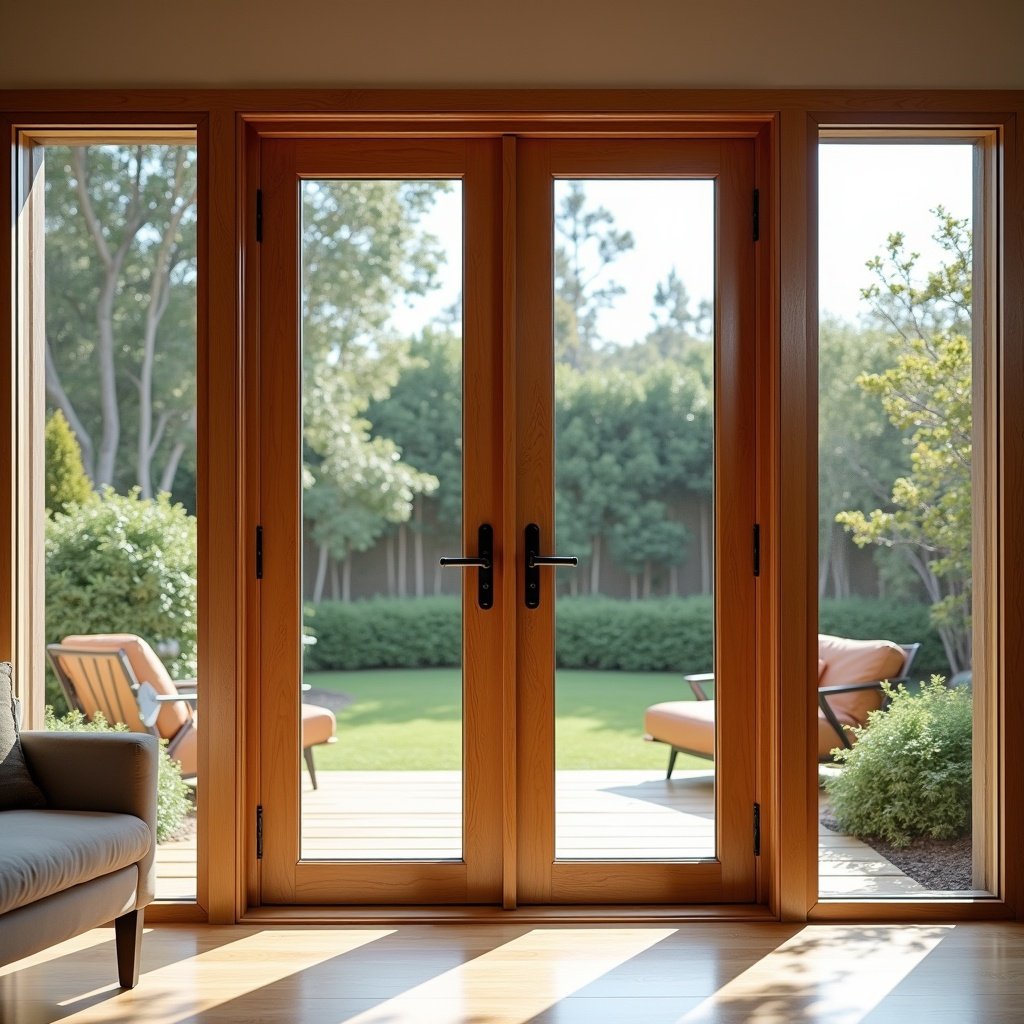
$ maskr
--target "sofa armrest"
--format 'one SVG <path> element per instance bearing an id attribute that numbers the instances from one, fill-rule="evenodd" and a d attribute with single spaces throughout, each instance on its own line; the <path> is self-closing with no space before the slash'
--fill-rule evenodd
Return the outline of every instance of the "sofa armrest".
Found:
<path id="1" fill-rule="evenodd" d="M 83 733 L 30 731 L 21 733 L 20 739 L 29 770 L 38 786 L 42 789 L 50 807 L 63 810 L 97 811 L 135 815 L 146 823 L 153 838 L 149 852 L 139 864 L 140 876 L 137 907 L 145 906 L 153 897 L 155 878 L 154 865 L 159 744 L 155 737 L 140 733 Z"/>

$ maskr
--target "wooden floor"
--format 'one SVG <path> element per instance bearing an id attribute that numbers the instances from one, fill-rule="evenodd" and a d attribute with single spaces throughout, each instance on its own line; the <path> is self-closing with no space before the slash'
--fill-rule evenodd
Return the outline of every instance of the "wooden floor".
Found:
<path id="1" fill-rule="evenodd" d="M 684 926 L 541 926 L 510 923 L 381 927 L 160 926 L 145 933 L 140 986 L 129 993 L 117 989 L 112 930 L 97 930 L 0 970 L 0 1020 L 7 1024 L 217 1024 L 651 1024 L 982 1024 L 1019 1024 L 1024 1018 L 1024 926 L 1008 924 L 871 926 L 807 926 L 697 923 Z"/>
<path id="2" fill-rule="evenodd" d="M 710 771 L 676 771 L 668 782 L 660 771 L 562 771 L 557 773 L 556 855 L 570 859 L 698 858 L 714 856 L 713 776 Z M 461 857 L 459 775 L 454 772 L 319 772 L 319 788 L 314 792 L 303 773 L 303 856 L 310 859 L 440 859 Z M 925 891 L 864 842 L 819 827 L 820 892 L 826 896 L 904 896 Z M 160 845 L 157 856 L 158 896 L 165 899 L 192 899 L 196 892 L 196 846 L 194 838 Z"/>

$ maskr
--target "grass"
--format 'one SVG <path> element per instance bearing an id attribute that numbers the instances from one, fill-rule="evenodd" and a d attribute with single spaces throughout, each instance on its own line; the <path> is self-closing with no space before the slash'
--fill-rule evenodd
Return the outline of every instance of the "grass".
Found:
<path id="1" fill-rule="evenodd" d="M 318 747 L 315 754 L 318 768 L 326 770 L 421 770 L 458 769 L 461 765 L 461 687 L 458 669 L 395 670 L 308 673 L 304 679 L 314 688 L 349 695 L 353 702 L 338 712 L 338 743 L 330 747 Z M 669 748 L 642 740 L 643 712 L 648 705 L 667 700 L 687 699 L 688 691 L 677 673 L 641 673 L 559 670 L 556 685 L 556 756 L 559 769 L 665 769 Z M 680 754 L 676 768 L 709 768 L 710 762 Z"/>

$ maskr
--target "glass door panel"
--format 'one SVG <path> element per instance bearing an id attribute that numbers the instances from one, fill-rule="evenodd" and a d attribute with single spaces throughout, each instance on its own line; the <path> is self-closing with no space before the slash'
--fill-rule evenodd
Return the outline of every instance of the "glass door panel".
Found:
<path id="1" fill-rule="evenodd" d="M 303 487 L 302 535 L 305 641 L 301 713 L 303 750 L 307 768 L 302 787 L 301 856 L 311 860 L 461 860 L 463 744 L 460 577 L 442 571 L 438 558 L 462 547 L 462 184 L 460 180 L 301 180 Z"/>
<path id="2" fill-rule="evenodd" d="M 668 180 L 555 179 L 553 258 L 555 453 L 555 533 L 560 548 L 578 554 L 580 565 L 557 576 L 555 715 L 555 857 L 576 860 L 706 858 L 715 857 L 714 720 L 694 704 L 695 717 L 674 719 L 678 702 L 713 699 L 714 639 L 714 408 L 715 180 Z M 649 708 L 654 742 L 638 742 L 638 709 Z M 688 728 L 697 735 L 686 753 L 665 742 Z"/>

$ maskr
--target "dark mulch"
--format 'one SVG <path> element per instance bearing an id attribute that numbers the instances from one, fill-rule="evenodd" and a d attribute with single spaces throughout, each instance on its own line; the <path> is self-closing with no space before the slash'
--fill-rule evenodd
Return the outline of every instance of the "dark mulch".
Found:
<path id="1" fill-rule="evenodd" d="M 302 694 L 303 702 L 319 705 L 336 713 L 344 709 L 353 703 L 354 699 L 352 695 L 331 690 L 321 689 L 314 687 Z"/>
<path id="2" fill-rule="evenodd" d="M 861 837 L 875 850 L 911 878 L 930 890 L 967 890 L 973 888 L 972 871 L 972 841 L 970 835 L 955 840 L 919 839 L 902 848 L 895 848 L 883 840 L 876 838 Z M 834 818 L 822 817 L 822 824 L 833 831 L 841 831 Z"/>

